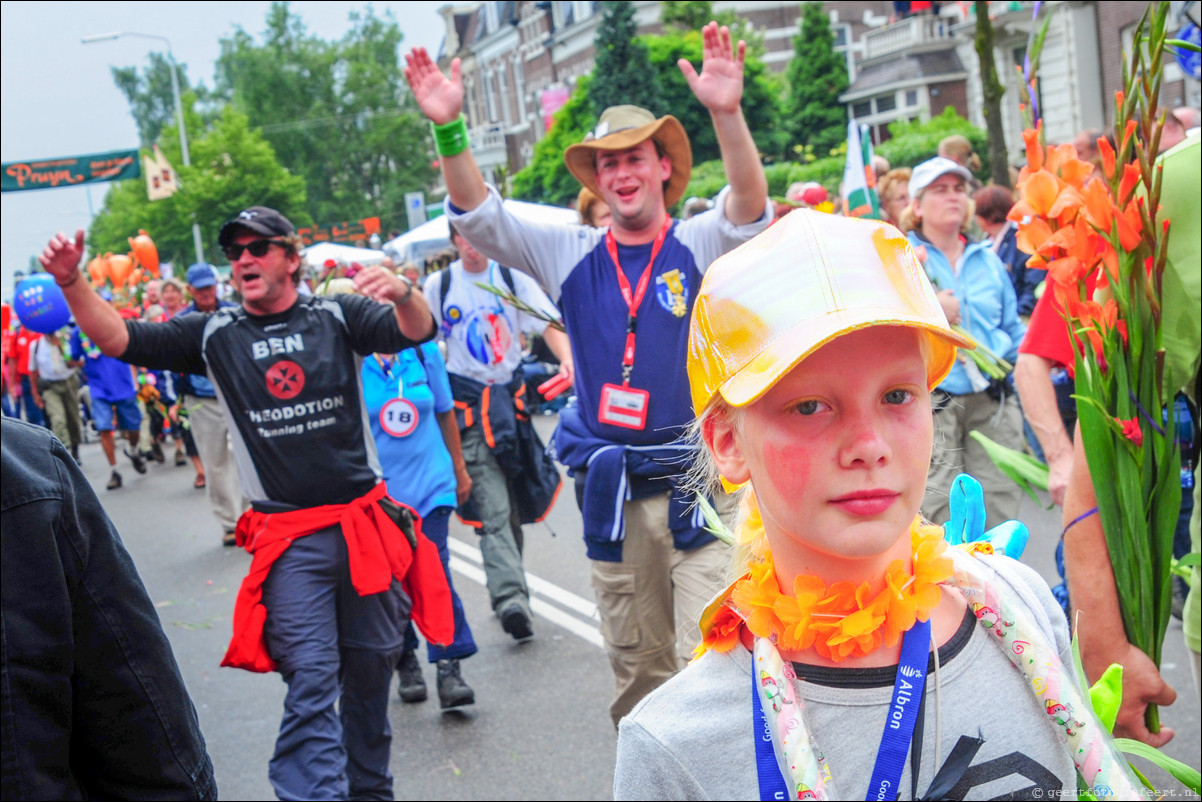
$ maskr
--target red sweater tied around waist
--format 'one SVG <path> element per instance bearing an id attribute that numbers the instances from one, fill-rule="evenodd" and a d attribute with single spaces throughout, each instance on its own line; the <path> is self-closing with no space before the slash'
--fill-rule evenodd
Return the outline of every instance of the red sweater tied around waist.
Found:
<path id="1" fill-rule="evenodd" d="M 366 495 L 347 504 L 332 504 L 281 513 L 263 513 L 248 509 L 239 519 L 236 531 L 237 543 L 254 556 L 248 573 L 243 581 L 235 603 L 233 637 L 221 665 L 257 672 L 276 671 L 276 663 L 269 655 L 264 638 L 264 625 L 269 612 L 262 602 L 263 585 L 274 563 L 296 539 L 339 524 L 347 544 L 350 575 L 356 592 L 362 597 L 386 591 L 395 577 L 412 600 L 412 620 L 429 642 L 448 646 L 454 638 L 454 625 L 450 591 L 436 546 L 423 534 L 417 512 L 394 501 L 413 515 L 417 546 L 415 550 L 395 522 L 378 504 L 388 491 L 382 482 Z"/>

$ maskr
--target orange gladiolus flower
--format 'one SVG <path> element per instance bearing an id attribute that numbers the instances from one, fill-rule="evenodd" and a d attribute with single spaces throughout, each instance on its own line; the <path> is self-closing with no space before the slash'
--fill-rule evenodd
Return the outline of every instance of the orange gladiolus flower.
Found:
<path id="1" fill-rule="evenodd" d="M 1093 164 L 1079 159 L 1076 149 L 1070 142 L 1049 149 L 1046 159 L 1046 169 L 1057 175 L 1068 185 L 1077 188 L 1082 187 L 1093 171 Z"/>
<path id="2" fill-rule="evenodd" d="M 1123 204 L 1129 201 L 1131 194 L 1140 182 L 1142 174 L 1138 164 L 1129 163 L 1124 166 L 1123 175 L 1120 183 L 1118 195 L 1118 203 Z"/>
<path id="3" fill-rule="evenodd" d="M 1137 121 L 1133 119 L 1129 119 L 1126 124 L 1121 145 L 1124 148 L 1126 148 L 1137 128 Z M 1116 108 L 1120 108 L 1122 106 L 1116 106 Z"/>
<path id="4" fill-rule="evenodd" d="M 1142 239 L 1142 221 L 1136 201 L 1131 201 L 1116 218 L 1120 243 L 1121 247 L 1126 251 L 1133 251 L 1140 243 Z"/>
<path id="5" fill-rule="evenodd" d="M 1109 234 L 1111 230 L 1113 219 L 1116 215 L 1116 208 L 1107 185 L 1103 180 L 1094 176 L 1086 185 L 1083 194 L 1083 201 L 1086 219 L 1103 232 Z"/>
<path id="6" fill-rule="evenodd" d="M 1025 129 L 1022 134 L 1026 148 L 1027 158 L 1028 165 L 1032 171 L 1037 171 L 1042 168 L 1044 159 L 1044 153 L 1039 141 L 1039 135 L 1042 121 L 1037 123 L 1035 129 Z"/>
<path id="7" fill-rule="evenodd" d="M 1022 216 L 1039 217 L 1046 218 L 1050 216 L 1049 212 L 1060 196 L 1060 185 L 1055 175 L 1045 170 L 1039 170 L 1032 173 L 1020 189 L 1020 198 L 1010 212 L 1011 220 L 1016 214 L 1020 220 Z"/>
<path id="8" fill-rule="evenodd" d="M 1066 256 L 1049 262 L 1047 268 L 1049 276 L 1055 280 L 1058 287 L 1074 288 L 1083 276 L 1088 273 L 1088 268 L 1076 256 Z"/>
<path id="9" fill-rule="evenodd" d="M 1116 154 L 1108 139 L 1104 137 L 1100 137 L 1097 143 L 1102 159 L 1104 172 L 1106 176 L 1111 176 L 1115 173 Z"/>

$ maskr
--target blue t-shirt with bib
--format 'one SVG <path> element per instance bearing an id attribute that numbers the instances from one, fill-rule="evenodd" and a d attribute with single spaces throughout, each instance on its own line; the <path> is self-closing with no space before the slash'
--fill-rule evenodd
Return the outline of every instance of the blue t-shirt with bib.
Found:
<path id="1" fill-rule="evenodd" d="M 445 362 L 436 344 L 432 342 L 400 352 L 390 364 L 372 356 L 363 360 L 362 375 L 363 393 L 371 430 L 376 443 L 384 480 L 392 497 L 414 508 L 424 517 L 440 506 L 456 506 L 456 482 L 452 460 L 443 438 L 436 414 L 452 410 L 453 402 Z"/>

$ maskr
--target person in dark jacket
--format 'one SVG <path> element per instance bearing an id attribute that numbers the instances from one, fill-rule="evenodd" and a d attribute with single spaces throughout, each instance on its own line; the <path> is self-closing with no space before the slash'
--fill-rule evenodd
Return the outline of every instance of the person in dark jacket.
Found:
<path id="1" fill-rule="evenodd" d="M 3 630 L 0 798 L 6 799 L 73 799 L 96 798 L 206 800 L 218 798 L 213 768 L 194 708 L 153 605 L 118 534 L 80 470 L 63 445 L 48 430 L 5 417 L 0 425 L 0 543 Z"/>

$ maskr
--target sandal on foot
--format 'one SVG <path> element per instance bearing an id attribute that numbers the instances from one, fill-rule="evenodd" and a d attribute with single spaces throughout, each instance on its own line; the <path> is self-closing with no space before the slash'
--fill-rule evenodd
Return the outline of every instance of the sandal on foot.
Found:
<path id="1" fill-rule="evenodd" d="M 200 476 L 195 479 L 193 486 L 196 489 L 204 489 L 206 486 L 206 481 L 204 476 Z"/>

